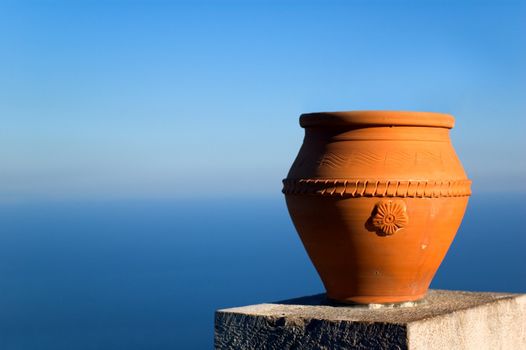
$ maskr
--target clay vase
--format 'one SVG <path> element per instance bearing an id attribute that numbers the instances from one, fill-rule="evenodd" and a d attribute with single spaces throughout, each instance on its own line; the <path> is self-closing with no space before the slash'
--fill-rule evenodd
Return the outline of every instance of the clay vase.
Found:
<path id="1" fill-rule="evenodd" d="M 326 289 L 328 298 L 345 303 L 397 303 L 417 300 L 423 298 L 461 223 L 471 192 L 471 184 L 451 144 L 449 133 L 454 124 L 454 118 L 448 114 L 396 111 L 356 111 L 303 114 L 299 123 L 305 130 L 304 142 L 285 180 L 283 190 L 290 215 L 308 254 L 319 274 Z"/>

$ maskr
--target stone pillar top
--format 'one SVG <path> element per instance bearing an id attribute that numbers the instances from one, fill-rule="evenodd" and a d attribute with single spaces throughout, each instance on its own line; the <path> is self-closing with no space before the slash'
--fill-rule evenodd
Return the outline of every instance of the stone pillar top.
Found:
<path id="1" fill-rule="evenodd" d="M 526 349 L 526 295 L 520 294 L 430 290 L 424 300 L 418 302 L 393 305 L 343 305 L 334 303 L 326 299 L 324 294 L 310 296 L 273 303 L 259 304 L 216 311 L 215 344 L 217 349 L 287 349 L 291 348 L 314 349 L 475 349 Z"/>

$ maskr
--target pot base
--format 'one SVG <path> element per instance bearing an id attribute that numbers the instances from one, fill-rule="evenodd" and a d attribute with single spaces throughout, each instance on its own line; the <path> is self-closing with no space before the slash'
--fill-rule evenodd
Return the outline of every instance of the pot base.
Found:
<path id="1" fill-rule="evenodd" d="M 402 306 L 415 306 L 413 305 L 403 305 L 407 303 L 412 303 L 421 301 L 425 298 L 426 294 L 425 292 L 424 294 L 407 296 L 361 296 L 351 297 L 343 299 L 333 297 L 327 294 L 327 298 L 334 302 L 343 304 L 352 305 L 370 305 L 368 306 L 377 305 Z"/>

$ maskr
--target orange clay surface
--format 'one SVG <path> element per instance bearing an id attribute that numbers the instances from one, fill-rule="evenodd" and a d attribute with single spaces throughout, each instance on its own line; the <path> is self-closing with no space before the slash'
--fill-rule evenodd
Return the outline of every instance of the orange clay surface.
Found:
<path id="1" fill-rule="evenodd" d="M 454 118 L 446 114 L 417 112 L 385 111 L 358 111 L 303 114 L 299 122 L 306 132 L 304 142 L 285 180 L 283 189 L 291 217 L 309 256 L 323 281 L 329 298 L 348 303 L 395 303 L 417 300 L 424 296 L 458 229 L 467 206 L 471 184 L 450 142 L 449 133 L 454 124 Z"/>

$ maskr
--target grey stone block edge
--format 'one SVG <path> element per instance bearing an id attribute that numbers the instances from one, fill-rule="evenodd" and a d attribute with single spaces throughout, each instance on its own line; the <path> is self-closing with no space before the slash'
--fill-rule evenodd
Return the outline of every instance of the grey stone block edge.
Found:
<path id="1" fill-rule="evenodd" d="M 215 322 L 215 349 L 268 349 L 272 350 L 293 349 L 395 349 L 399 350 L 408 349 L 406 325 L 399 324 L 360 322 L 332 321 L 316 319 L 294 319 L 290 320 L 285 317 L 254 316 L 234 313 L 217 312 Z"/>

